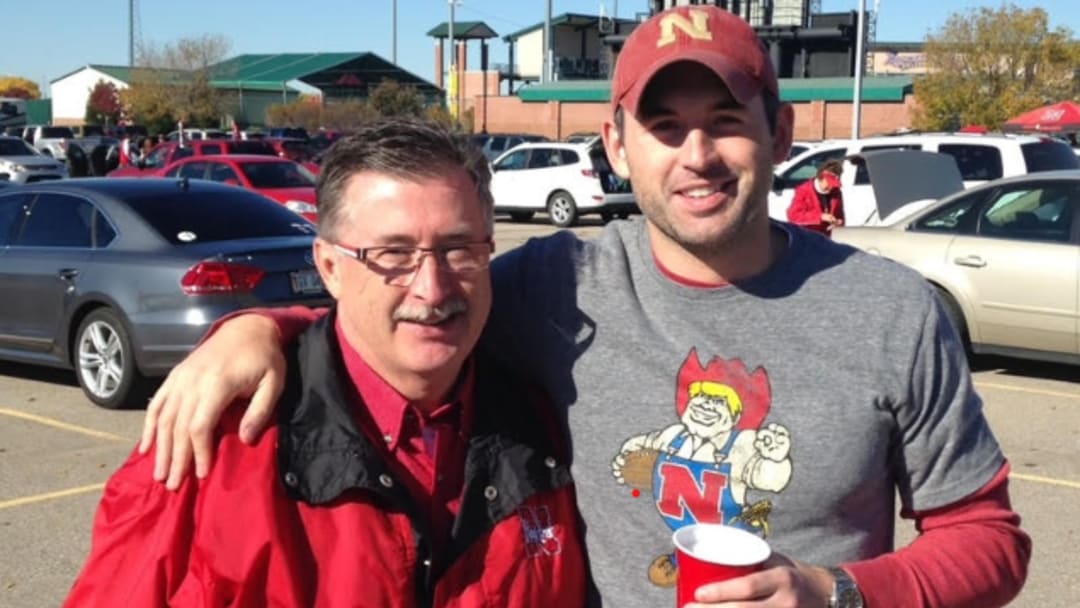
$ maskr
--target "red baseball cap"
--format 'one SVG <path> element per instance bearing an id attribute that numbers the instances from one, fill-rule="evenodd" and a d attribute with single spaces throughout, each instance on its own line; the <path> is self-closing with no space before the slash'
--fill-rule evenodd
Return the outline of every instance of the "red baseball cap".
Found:
<path id="1" fill-rule="evenodd" d="M 730 12 L 711 5 L 677 6 L 655 15 L 637 27 L 628 38 L 618 56 L 613 76 L 611 100 L 613 110 L 622 105 L 627 111 L 636 114 L 640 97 L 649 82 L 661 69 L 678 61 L 695 61 L 709 68 L 723 80 L 737 101 L 745 105 L 764 89 L 779 96 L 779 87 L 773 66 L 764 46 L 753 29 L 745 20 Z"/>

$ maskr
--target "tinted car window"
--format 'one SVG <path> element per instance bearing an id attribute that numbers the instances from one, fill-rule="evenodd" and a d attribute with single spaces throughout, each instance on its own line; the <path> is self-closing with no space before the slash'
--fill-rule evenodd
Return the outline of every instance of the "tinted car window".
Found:
<path id="1" fill-rule="evenodd" d="M 51 193 L 43 193 L 38 195 L 29 210 L 22 228 L 14 244 L 19 246 L 34 247 L 90 247 L 92 242 L 91 235 L 92 218 L 94 210 L 93 206 L 85 199 L 68 195 Z"/>
<path id="2" fill-rule="evenodd" d="M 990 191 L 984 189 L 962 196 L 949 204 L 923 216 L 914 223 L 912 228 L 919 231 L 965 234 L 974 234 L 978 220 L 980 205 L 989 195 Z"/>
<path id="3" fill-rule="evenodd" d="M 203 179 L 206 174 L 209 163 L 203 162 L 192 162 L 181 166 L 177 174 L 180 177 L 186 177 L 192 179 Z"/>
<path id="4" fill-rule="evenodd" d="M 37 155 L 36 151 L 24 141 L 20 139 L 2 139 L 0 142 L 0 156 L 12 156 Z"/>
<path id="5" fill-rule="evenodd" d="M 222 153 L 222 148 L 221 144 L 209 144 L 201 146 L 201 153 L 207 155 L 214 155 Z"/>
<path id="6" fill-rule="evenodd" d="M 1055 170 L 1080 168 L 1077 156 L 1069 146 L 1063 143 L 1050 140 L 1042 142 L 1023 144 L 1021 150 L 1025 160 L 1028 173 Z"/>
<path id="7" fill-rule="evenodd" d="M 210 167 L 209 180 L 220 182 L 224 182 L 227 180 L 233 180 L 239 183 L 239 177 L 231 167 L 223 163 L 213 163 Z"/>
<path id="8" fill-rule="evenodd" d="M 993 237 L 1027 241 L 1068 242 L 1070 237 L 1074 198 L 1078 198 L 1078 187 L 1072 183 L 1044 183 L 1031 185 L 1019 185 L 1001 190 L 999 195 L 985 205 L 979 225 L 979 233 Z"/>
<path id="9" fill-rule="evenodd" d="M 938 148 L 938 152 L 948 154 L 954 157 L 962 178 L 964 181 L 981 180 L 986 181 L 1003 177 L 1003 164 L 1000 151 L 997 147 L 992 146 L 968 144 L 941 144 Z"/>
<path id="10" fill-rule="evenodd" d="M 560 150 L 561 160 L 561 165 L 568 165 L 575 164 L 579 162 L 579 156 L 576 151 L 565 149 Z"/>
<path id="11" fill-rule="evenodd" d="M 144 162 L 145 167 L 160 167 L 164 165 L 166 161 L 166 157 L 171 148 L 168 146 L 163 146 L 153 149 Z"/>
<path id="12" fill-rule="evenodd" d="M 69 127 L 44 127 L 41 131 L 41 138 L 66 138 L 70 139 L 74 138 L 74 133 Z"/>
<path id="13" fill-rule="evenodd" d="M 189 157 L 194 156 L 195 153 L 193 148 L 189 146 L 183 147 L 177 147 L 174 151 L 172 159 L 173 161 Z"/>
<path id="14" fill-rule="evenodd" d="M 545 168 L 557 166 L 561 163 L 561 159 L 558 150 L 539 148 L 533 148 L 528 163 L 528 168 Z"/>
<path id="15" fill-rule="evenodd" d="M 254 188 L 279 188 L 312 187 L 316 184 L 309 176 L 299 171 L 296 164 L 289 162 L 252 162 L 248 163 L 242 163 L 238 166 Z"/>
<path id="16" fill-rule="evenodd" d="M 0 195 L 0 246 L 6 246 L 12 241 L 14 233 L 19 227 L 21 221 L 24 216 L 25 210 L 29 197 L 23 193 Z"/>
<path id="17" fill-rule="evenodd" d="M 809 179 L 815 177 L 819 166 L 830 160 L 843 158 L 846 154 L 846 148 L 834 148 L 816 153 L 805 158 L 797 164 L 792 166 L 783 175 L 774 177 L 774 185 L 778 188 L 794 188 Z"/>
<path id="18" fill-rule="evenodd" d="M 508 155 L 500 160 L 496 166 L 496 169 L 501 170 L 510 170 L 525 169 L 529 153 L 529 150 L 519 150 Z"/>
<path id="19" fill-rule="evenodd" d="M 95 247 L 105 247 L 111 243 L 116 237 L 116 232 L 112 226 L 100 211 L 100 209 L 95 209 L 93 224 L 94 228 L 94 241 Z"/>
<path id="20" fill-rule="evenodd" d="M 284 207 L 256 193 L 238 189 L 226 189 L 222 192 L 214 191 L 193 192 L 180 190 L 143 197 L 130 197 L 126 199 L 127 205 L 165 239 L 176 245 L 236 239 L 259 238 L 315 234 L 315 226 Z"/>
<path id="21" fill-rule="evenodd" d="M 273 146 L 269 143 L 264 141 L 250 140 L 243 140 L 239 141 L 234 141 L 229 144 L 229 149 L 232 154 L 250 154 L 275 155 L 276 153 Z"/>

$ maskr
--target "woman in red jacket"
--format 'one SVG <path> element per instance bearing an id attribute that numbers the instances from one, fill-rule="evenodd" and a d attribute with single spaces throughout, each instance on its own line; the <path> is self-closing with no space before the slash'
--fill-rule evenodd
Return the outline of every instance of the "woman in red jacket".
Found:
<path id="1" fill-rule="evenodd" d="M 793 200 L 787 211 L 789 221 L 804 228 L 829 235 L 834 227 L 844 225 L 843 201 L 839 176 L 842 172 L 842 163 L 838 160 L 830 160 L 820 166 L 815 178 L 808 180 L 796 188 Z"/>

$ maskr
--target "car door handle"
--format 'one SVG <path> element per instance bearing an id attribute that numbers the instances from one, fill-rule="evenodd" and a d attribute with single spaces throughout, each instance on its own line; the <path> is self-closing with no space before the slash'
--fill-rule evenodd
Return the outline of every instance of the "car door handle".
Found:
<path id="1" fill-rule="evenodd" d="M 974 255 L 966 256 L 954 258 L 954 263 L 958 265 L 977 268 L 985 267 L 987 264 L 980 256 Z"/>
<path id="2" fill-rule="evenodd" d="M 72 281 L 77 277 L 79 273 L 78 269 L 69 268 L 59 269 L 58 274 L 61 279 L 65 281 Z"/>

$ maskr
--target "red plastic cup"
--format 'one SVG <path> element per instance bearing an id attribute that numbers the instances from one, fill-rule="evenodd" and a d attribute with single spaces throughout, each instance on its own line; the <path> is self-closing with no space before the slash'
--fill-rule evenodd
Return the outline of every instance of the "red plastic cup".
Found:
<path id="1" fill-rule="evenodd" d="M 734 578 L 755 572 L 761 569 L 771 553 L 769 545 L 760 537 L 741 529 L 720 524 L 691 524 L 678 529 L 673 535 L 673 541 L 676 548 L 678 572 L 677 587 L 677 607 L 681 608 L 694 600 L 694 593 L 701 586 Z"/>

